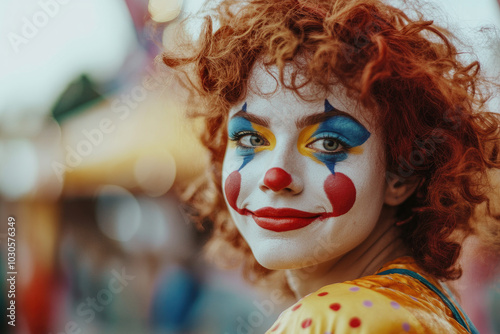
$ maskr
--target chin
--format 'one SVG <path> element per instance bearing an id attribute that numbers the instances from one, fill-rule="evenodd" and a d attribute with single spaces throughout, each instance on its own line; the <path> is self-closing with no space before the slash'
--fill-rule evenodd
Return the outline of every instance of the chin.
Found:
<path id="1" fill-rule="evenodd" d="M 259 249 L 254 251 L 252 248 L 254 256 L 259 264 L 268 269 L 272 270 L 276 270 L 297 269 L 312 266 L 318 264 L 312 256 L 308 257 L 303 254 L 294 254 L 294 252 L 287 251 L 286 249 L 273 250 L 267 249 L 267 250 L 263 247 L 259 247 Z"/>

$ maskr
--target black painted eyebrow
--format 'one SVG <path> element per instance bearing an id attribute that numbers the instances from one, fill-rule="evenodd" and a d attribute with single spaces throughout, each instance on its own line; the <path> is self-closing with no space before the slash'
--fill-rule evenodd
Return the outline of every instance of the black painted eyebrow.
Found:
<path id="1" fill-rule="evenodd" d="M 359 124 L 361 124 L 356 118 L 346 112 L 334 108 L 334 109 L 327 111 L 307 116 L 301 118 L 296 121 L 296 127 L 299 129 L 308 126 L 320 123 L 326 121 L 326 120 L 336 116 L 342 116 L 347 117 Z"/>
<path id="2" fill-rule="evenodd" d="M 231 119 L 235 118 L 240 117 L 244 118 L 253 123 L 259 125 L 269 128 L 270 122 L 268 118 L 255 115 L 242 110 L 241 110 L 231 117 Z"/>

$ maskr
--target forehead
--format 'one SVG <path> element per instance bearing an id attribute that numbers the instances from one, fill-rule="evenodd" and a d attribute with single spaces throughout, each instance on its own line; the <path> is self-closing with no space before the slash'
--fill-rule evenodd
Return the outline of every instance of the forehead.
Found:
<path id="1" fill-rule="evenodd" d="M 261 64 L 257 64 L 252 71 L 249 80 L 248 90 L 244 100 L 230 109 L 230 117 L 242 109 L 242 106 L 247 103 L 247 112 L 261 116 L 265 116 L 270 119 L 272 124 L 277 121 L 285 123 L 294 122 L 298 119 L 309 115 L 321 113 L 325 111 L 325 98 L 334 107 L 349 114 L 366 126 L 371 122 L 371 115 L 361 106 L 357 100 L 348 97 L 344 88 L 340 85 L 330 87 L 328 92 L 321 90 L 310 85 L 307 85 L 300 90 L 303 98 L 293 91 L 282 87 L 279 81 L 279 71 L 277 67 L 273 66 L 266 68 Z M 293 68 L 289 67 L 285 69 L 285 82 L 289 82 L 287 81 Z M 297 81 L 300 83 L 300 76 Z"/>

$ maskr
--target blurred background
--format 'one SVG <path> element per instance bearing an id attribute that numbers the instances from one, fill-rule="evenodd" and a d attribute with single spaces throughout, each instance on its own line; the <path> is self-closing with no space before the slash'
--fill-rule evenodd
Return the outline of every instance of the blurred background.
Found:
<path id="1" fill-rule="evenodd" d="M 264 295 L 243 281 L 238 271 L 223 271 L 203 258 L 203 247 L 210 231 L 198 231 L 189 220 L 189 211 L 171 190 L 178 184 L 192 182 L 207 169 L 206 157 L 194 134 L 196 124 L 184 120 L 186 95 L 175 80 L 169 78 L 167 70 L 155 67 L 153 59 L 164 48 L 175 48 L 171 30 L 180 19 L 196 13 L 203 5 L 203 0 L 30 0 L 1 0 L 0 5 L 0 219 L 0 333 L 42 334 L 48 333 L 263 333 L 293 300 Z M 498 77 L 500 70 L 500 43 L 497 27 L 500 23 L 500 5 L 494 0 L 435 1 L 440 9 L 431 13 L 437 21 L 455 31 L 476 53 L 489 77 Z M 500 277 L 495 270 L 499 255 L 483 249 L 471 238 L 461 261 L 467 274 L 453 286 L 462 293 L 462 304 L 482 333 L 500 333 Z M 7 236 L 9 216 L 16 219 L 16 327 L 7 326 Z M 193 18 L 193 36 L 200 32 Z M 491 109 L 499 110 L 494 100 Z"/>

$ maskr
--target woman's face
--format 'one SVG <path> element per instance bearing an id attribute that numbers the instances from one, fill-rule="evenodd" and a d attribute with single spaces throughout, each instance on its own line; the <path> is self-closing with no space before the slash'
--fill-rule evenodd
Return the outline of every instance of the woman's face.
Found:
<path id="1" fill-rule="evenodd" d="M 384 201 L 385 181 L 385 158 L 381 136 L 375 128 L 369 114 L 356 105 L 355 101 L 344 96 L 341 89 L 336 89 L 337 93 L 326 96 L 312 102 L 305 102 L 288 90 L 277 87 L 277 80 L 269 73 L 258 66 L 253 71 L 246 100 L 230 110 L 228 125 L 228 143 L 223 166 L 223 191 L 231 215 L 238 229 L 249 245 L 258 262 L 269 269 L 287 269 L 307 267 L 337 258 L 360 245 L 376 227 Z M 276 92 L 270 96 L 254 93 L 258 91 L 265 93 Z M 277 69 L 272 69 L 275 78 Z"/>

